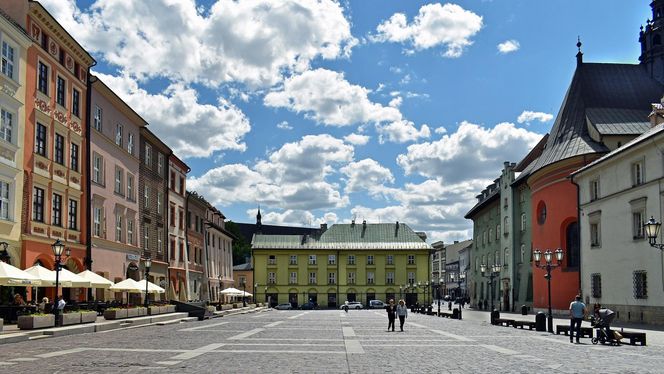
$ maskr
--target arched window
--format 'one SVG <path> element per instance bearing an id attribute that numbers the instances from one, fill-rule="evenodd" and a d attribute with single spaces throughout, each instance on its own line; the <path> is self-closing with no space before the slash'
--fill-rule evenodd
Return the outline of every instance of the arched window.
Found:
<path id="1" fill-rule="evenodd" d="M 545 223 L 547 214 L 547 209 L 546 205 L 543 200 L 538 203 L 537 210 L 537 218 L 538 224 L 542 225 Z"/>
<path id="2" fill-rule="evenodd" d="M 509 231 L 509 217 L 505 216 L 507 217 L 504 217 L 503 228 L 505 234 L 507 234 Z"/>
<path id="3" fill-rule="evenodd" d="M 498 250 L 496 252 L 495 250 L 494 257 L 494 264 L 499 264 L 500 262 L 500 254 Z"/>
<path id="4" fill-rule="evenodd" d="M 580 263 L 580 254 L 579 235 L 578 222 L 573 222 L 568 225 L 566 229 L 566 248 L 567 266 L 573 268 L 579 267 Z"/>
<path id="5" fill-rule="evenodd" d="M 520 248 L 521 253 L 520 254 L 520 263 L 523 263 L 525 258 L 525 244 L 522 244 Z"/>
<path id="6" fill-rule="evenodd" d="M 510 255 L 509 248 L 506 247 L 504 250 L 504 260 L 503 264 L 504 266 L 509 264 L 510 263 L 509 258 Z"/>

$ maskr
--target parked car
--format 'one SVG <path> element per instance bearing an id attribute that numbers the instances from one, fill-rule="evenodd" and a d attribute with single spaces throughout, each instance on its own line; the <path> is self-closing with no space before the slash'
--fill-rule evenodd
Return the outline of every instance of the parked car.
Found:
<path id="1" fill-rule="evenodd" d="M 289 310 L 293 309 L 291 304 L 289 303 L 283 303 L 278 305 L 273 309 L 282 310 Z"/>
<path id="2" fill-rule="evenodd" d="M 360 302 L 354 301 L 352 302 L 348 302 L 348 304 L 342 304 L 340 307 L 340 309 L 342 309 L 347 305 L 349 309 L 363 309 L 364 307 L 362 303 Z"/>
<path id="3" fill-rule="evenodd" d="M 308 302 L 301 305 L 300 305 L 299 309 L 304 310 L 312 310 L 317 308 L 317 304 L 316 304 L 312 302 Z"/>
<path id="4" fill-rule="evenodd" d="M 369 308 L 374 309 L 384 309 L 386 306 L 386 304 L 380 300 L 370 300 L 369 304 Z"/>

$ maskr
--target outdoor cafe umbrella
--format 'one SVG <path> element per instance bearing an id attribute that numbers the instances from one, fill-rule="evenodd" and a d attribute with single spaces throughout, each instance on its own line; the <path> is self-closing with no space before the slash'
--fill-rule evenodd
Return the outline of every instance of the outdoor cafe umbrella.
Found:
<path id="1" fill-rule="evenodd" d="M 90 282 L 90 288 L 99 288 L 108 289 L 115 284 L 111 281 L 89 270 L 86 270 L 76 275 Z"/>
<path id="2" fill-rule="evenodd" d="M 82 287 L 89 288 L 91 283 L 91 282 L 70 271 L 65 268 L 61 268 L 59 272 L 59 280 L 63 283 L 62 287 L 67 288 L 75 288 Z"/>
<path id="3" fill-rule="evenodd" d="M 36 277 L 24 271 L 4 262 L 0 262 L 0 286 L 36 286 L 41 284 L 41 281 Z"/>
<path id="4" fill-rule="evenodd" d="M 43 267 L 37 264 L 25 270 L 25 272 L 29 274 L 34 276 L 41 281 L 41 287 L 55 287 L 56 283 L 56 272 Z M 60 280 L 58 285 L 64 287 L 71 286 L 71 281 L 66 281 Z M 38 288 L 39 287 L 35 286 L 36 289 L 34 299 L 36 303 L 39 300 L 38 295 Z"/>
<path id="5" fill-rule="evenodd" d="M 162 294 L 160 293 L 165 293 L 165 289 L 151 282 L 147 281 L 147 287 L 148 293 L 157 293 Z M 140 288 L 140 292 L 145 292 L 146 288 L 146 281 L 144 278 L 143 280 L 136 282 L 138 283 Z"/>
<path id="6" fill-rule="evenodd" d="M 135 293 L 141 291 L 140 284 L 136 281 L 130 278 L 128 278 L 109 287 L 109 290 L 117 292 L 124 292 L 131 293 L 129 292 Z M 129 300 L 128 294 L 126 299 Z"/>
<path id="7" fill-rule="evenodd" d="M 230 287 L 232 288 L 227 288 L 219 292 L 220 294 L 232 296 L 241 296 L 243 295 L 243 291 Z"/>

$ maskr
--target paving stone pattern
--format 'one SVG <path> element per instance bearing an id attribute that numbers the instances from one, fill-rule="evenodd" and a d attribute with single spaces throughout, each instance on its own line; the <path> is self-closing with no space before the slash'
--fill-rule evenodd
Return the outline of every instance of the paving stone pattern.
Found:
<path id="1" fill-rule="evenodd" d="M 565 373 L 661 373 L 664 369 L 664 339 L 656 339 L 646 347 L 625 345 L 616 347 L 590 345 L 590 339 L 582 339 L 583 344 L 570 344 L 568 337 L 506 327 L 492 326 L 478 318 L 469 318 L 462 321 L 419 315 L 409 315 L 404 332 L 396 332 L 386 331 L 387 319 L 384 312 L 367 310 L 339 311 L 269 311 L 231 316 L 212 320 L 63 337 L 58 337 L 4 345 L 0 351 L 0 373 L 251 373 L 537 373 L 542 372 Z"/>

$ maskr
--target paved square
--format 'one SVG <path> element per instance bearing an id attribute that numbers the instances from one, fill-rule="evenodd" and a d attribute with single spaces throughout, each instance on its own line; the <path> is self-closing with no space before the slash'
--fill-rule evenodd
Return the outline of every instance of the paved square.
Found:
<path id="1" fill-rule="evenodd" d="M 74 373 L 105 372 L 111 373 L 158 372 L 247 373 L 293 372 L 298 373 L 374 373 L 397 372 L 420 373 L 532 373 L 536 372 L 659 373 L 664 363 L 664 345 L 656 343 L 645 347 L 624 345 L 617 347 L 591 345 L 589 339 L 584 339 L 584 344 L 570 344 L 568 337 L 505 327 L 491 326 L 485 322 L 471 319 L 462 321 L 410 314 L 403 332 L 386 331 L 387 321 L 385 312 L 365 310 L 345 312 L 335 311 L 273 311 L 230 316 L 221 319 L 47 339 L 5 345 L 0 352 L 0 372 L 15 373 L 67 372 Z"/>

